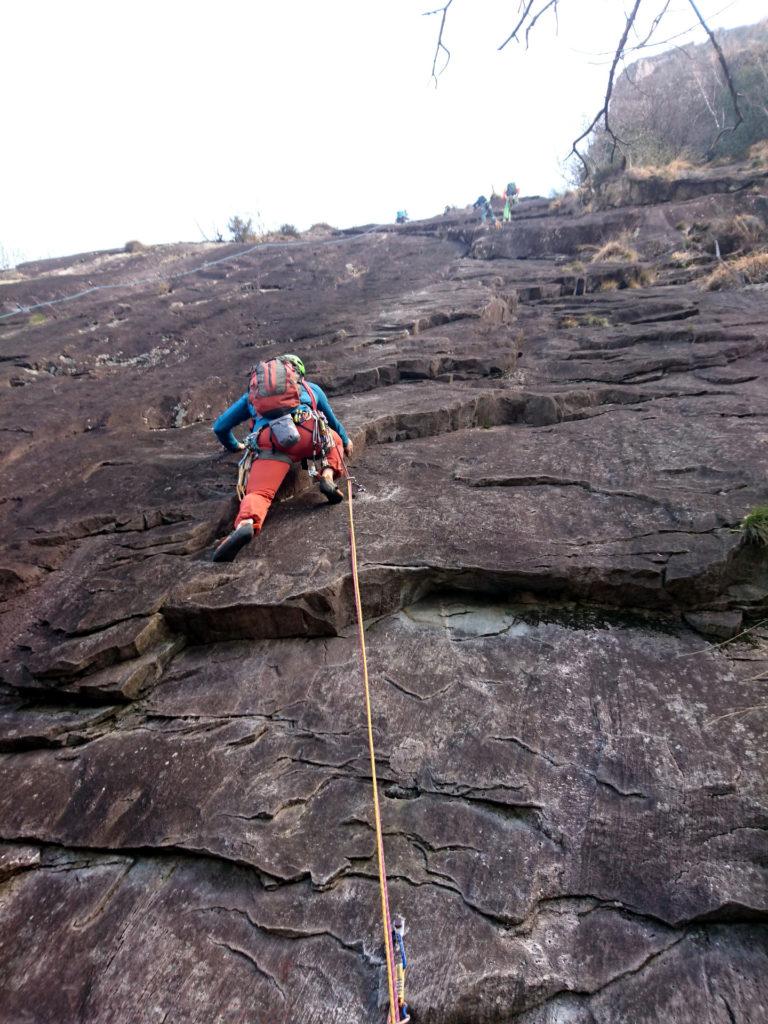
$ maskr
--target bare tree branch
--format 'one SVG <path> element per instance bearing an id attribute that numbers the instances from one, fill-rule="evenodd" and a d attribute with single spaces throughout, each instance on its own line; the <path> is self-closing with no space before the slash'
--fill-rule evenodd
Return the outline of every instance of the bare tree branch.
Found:
<path id="1" fill-rule="evenodd" d="M 744 119 L 739 104 L 739 96 L 733 83 L 729 68 L 722 50 L 714 34 L 707 24 L 694 0 L 689 0 L 690 5 L 695 13 L 701 25 L 707 34 L 713 47 L 717 54 L 732 100 L 735 116 L 735 123 L 731 126 L 727 126 L 720 130 L 709 151 L 709 157 L 713 155 L 715 148 L 722 137 L 735 131 Z"/>
<path id="2" fill-rule="evenodd" d="M 443 42 L 443 34 L 448 10 L 451 6 L 454 0 L 447 0 L 446 4 L 442 7 L 431 11 L 425 12 L 423 16 L 432 16 L 437 14 L 441 14 L 441 20 L 433 62 L 432 71 L 432 77 L 437 89 L 439 75 L 436 70 L 439 56 L 442 49 L 446 55 L 445 62 L 439 74 L 443 73 L 447 67 L 451 56 L 450 51 Z"/>
<path id="3" fill-rule="evenodd" d="M 554 8 L 555 17 L 559 24 L 557 7 L 558 3 L 558 0 L 549 0 L 532 19 L 526 29 L 525 38 L 526 51 L 529 45 L 529 37 L 532 30 L 537 22 L 546 11 L 551 8 Z"/>
<path id="4" fill-rule="evenodd" d="M 517 35 L 528 17 L 533 6 L 534 6 L 535 0 L 530 0 L 525 5 L 519 20 L 509 37 L 498 47 L 498 50 L 502 50 L 508 43 L 514 39 L 517 39 Z"/>
<path id="5" fill-rule="evenodd" d="M 602 117 L 604 121 L 604 129 L 613 141 L 614 149 L 620 141 L 610 127 L 608 113 L 609 104 L 613 91 L 616 70 L 624 54 L 628 36 L 635 22 L 640 7 L 643 0 L 635 0 L 633 8 L 627 18 L 624 31 L 615 53 L 610 70 L 604 102 L 602 107 L 586 130 L 573 142 L 569 155 L 575 155 L 581 162 L 588 178 L 589 174 L 589 168 L 584 158 L 578 150 L 578 144 L 590 134 Z"/>
<path id="6" fill-rule="evenodd" d="M 660 23 L 666 14 L 670 6 L 671 0 L 667 0 L 663 8 L 653 21 L 649 30 L 644 39 L 638 44 L 632 47 L 629 52 L 634 52 L 644 49 L 649 43 Z"/>
<path id="7" fill-rule="evenodd" d="M 577 147 L 603 122 L 603 129 L 612 142 L 613 152 L 625 145 L 612 129 L 609 117 L 609 109 L 620 63 L 629 55 L 649 47 L 663 45 L 678 37 L 674 35 L 660 43 L 651 42 L 660 25 L 664 21 L 672 5 L 672 0 L 660 0 L 661 5 L 648 30 L 641 39 L 635 27 L 643 0 L 632 0 L 631 10 L 625 16 L 625 23 L 622 35 L 612 57 L 603 104 L 589 125 L 573 143 L 569 155 L 577 157 L 583 166 L 586 177 L 590 175 L 589 166 Z M 531 33 L 542 17 L 551 10 L 559 24 L 559 0 L 519 0 L 517 22 L 509 35 L 497 49 L 502 50 L 512 41 L 521 42 L 520 34 L 524 31 L 526 50 L 529 45 Z M 700 11 L 696 0 L 687 0 L 707 35 L 717 55 L 732 100 L 735 116 L 734 124 L 721 129 L 710 150 L 710 157 L 723 135 L 735 131 L 744 120 L 739 103 L 739 95 L 736 90 L 723 51 Z M 449 63 L 451 54 L 443 40 L 447 14 L 454 0 L 448 0 L 441 6 L 424 14 L 428 16 L 441 15 L 440 24 L 432 66 L 432 75 L 435 85 Z M 638 40 L 634 45 L 627 45 L 632 31 Z M 438 70 L 441 50 L 445 55 L 445 64 Z M 689 30 L 677 35 L 686 35 Z"/>

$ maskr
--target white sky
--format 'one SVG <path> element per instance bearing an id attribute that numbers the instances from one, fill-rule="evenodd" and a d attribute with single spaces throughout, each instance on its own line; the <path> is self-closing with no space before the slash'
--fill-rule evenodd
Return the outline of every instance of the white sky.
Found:
<path id="1" fill-rule="evenodd" d="M 131 0 L 5 0 L 0 78 L 4 148 L 0 181 L 0 247 L 12 261 L 120 246 L 134 237 L 146 243 L 199 239 L 225 227 L 232 213 L 249 216 L 268 229 L 289 221 L 302 230 L 318 220 L 339 226 L 392 220 L 401 206 L 413 217 L 431 216 L 514 179 L 527 195 L 562 186 L 560 161 L 601 104 L 609 57 L 620 35 L 626 4 L 618 0 L 560 0 L 559 36 L 549 15 L 536 28 L 529 53 L 515 43 L 496 51 L 514 25 L 518 0 L 453 0 L 444 35 L 453 57 L 436 90 L 430 76 L 439 17 L 422 17 L 434 0 Z M 714 28 L 751 23 L 765 16 L 765 0 L 698 0 Z M 673 0 L 662 38 L 692 26 L 696 20 L 686 0 Z M 646 0 L 650 17 L 663 3 Z"/>

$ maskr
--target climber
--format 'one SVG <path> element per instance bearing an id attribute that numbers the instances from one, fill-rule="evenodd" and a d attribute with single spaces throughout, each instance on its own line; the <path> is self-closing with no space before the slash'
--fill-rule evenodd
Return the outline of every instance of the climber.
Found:
<path id="1" fill-rule="evenodd" d="M 481 223 L 485 224 L 487 219 L 489 219 L 491 224 L 495 226 L 495 215 L 490 201 L 484 196 L 484 195 L 480 195 L 472 206 L 473 209 L 479 210 Z"/>
<path id="2" fill-rule="evenodd" d="M 241 481 L 238 491 L 241 502 L 232 533 L 213 551 L 213 562 L 232 562 L 239 552 L 261 529 L 275 495 L 291 466 L 307 460 L 320 460 L 319 488 L 330 504 L 338 504 L 344 497 L 334 482 L 345 473 L 343 454 L 352 455 L 353 444 L 320 387 L 305 380 L 303 360 L 293 354 L 287 354 L 257 365 L 252 372 L 248 391 L 215 420 L 212 429 L 226 449 L 245 453 L 241 462 Z M 244 443 L 237 440 L 232 428 L 252 418 L 252 429 Z"/>
<path id="3" fill-rule="evenodd" d="M 504 197 L 510 205 L 518 205 L 520 189 L 515 182 L 509 182 L 506 187 Z"/>
<path id="4" fill-rule="evenodd" d="M 398 210 L 396 216 L 396 224 L 404 224 L 408 222 L 409 218 L 408 214 L 406 210 Z"/>

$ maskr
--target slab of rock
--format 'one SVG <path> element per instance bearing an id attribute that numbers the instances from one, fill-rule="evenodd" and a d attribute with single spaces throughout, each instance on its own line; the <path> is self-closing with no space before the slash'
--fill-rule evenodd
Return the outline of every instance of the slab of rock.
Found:
<path id="1" fill-rule="evenodd" d="M 0 705 L 0 751 L 9 751 L 43 747 L 58 747 L 76 744 L 93 735 L 96 727 L 112 718 L 117 710 L 114 706 L 76 709 L 55 707 L 32 707 L 16 702 L 8 702 Z"/>
<path id="2" fill-rule="evenodd" d="M 7 879 L 24 871 L 29 870 L 39 864 L 41 856 L 40 848 L 35 846 L 7 843 L 1 843 L 0 848 L 0 884 L 4 883 Z"/>
<path id="3" fill-rule="evenodd" d="M 729 190 L 749 177 L 722 168 L 659 203 L 583 214 L 536 199 L 519 204 L 510 229 L 482 232 L 470 210 L 392 230 L 332 234 L 275 247 L 175 246 L 30 264 L 2 284 L 2 309 L 63 296 L 87 280 L 108 286 L 31 325 L 23 313 L 1 322 L 0 480 L 3 508 L 0 752 L 0 936 L 0 1020 L 110 1024 L 139 1020 L 366 1022 L 386 1017 L 370 773 L 355 627 L 346 505 L 330 508 L 301 472 L 291 472 L 259 536 L 231 566 L 212 565 L 209 552 L 233 522 L 236 456 L 219 452 L 210 422 L 244 392 L 251 363 L 297 349 L 354 437 L 355 517 L 373 696 L 373 721 L 392 909 L 408 919 L 409 1001 L 420 1024 L 760 1021 L 767 1014 L 765 686 L 768 559 L 734 532 L 748 509 L 767 502 L 766 291 L 703 292 L 697 284 L 712 262 L 675 266 L 685 224 L 765 212 L 762 196 Z M 642 260 L 594 264 L 580 250 L 629 229 Z M 746 635 L 711 649 L 691 627 L 740 632 Z"/>
<path id="4" fill-rule="evenodd" d="M 743 614 L 739 611 L 727 611 L 723 612 L 703 611 L 701 612 L 686 612 L 684 617 L 687 623 L 703 635 L 716 637 L 722 639 L 729 639 L 737 635 L 742 630 Z"/>
<path id="5" fill-rule="evenodd" d="M 115 663 L 137 658 L 145 653 L 151 645 L 168 637 L 168 630 L 161 615 L 127 619 L 106 629 L 67 641 L 31 659 L 28 664 L 30 671 L 40 678 L 64 679 L 79 675 L 89 670 L 94 671 Z"/>

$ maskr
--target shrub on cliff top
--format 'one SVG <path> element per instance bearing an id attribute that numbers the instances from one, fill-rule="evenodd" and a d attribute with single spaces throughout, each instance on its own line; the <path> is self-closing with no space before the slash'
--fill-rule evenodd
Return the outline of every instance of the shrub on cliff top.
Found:
<path id="1" fill-rule="evenodd" d="M 252 218 L 244 219 L 237 215 L 233 215 L 228 222 L 227 229 L 230 233 L 233 242 L 243 243 L 256 242 L 256 235 L 253 228 Z"/>
<path id="2" fill-rule="evenodd" d="M 601 172 L 629 167 L 631 175 L 642 178 L 644 173 L 673 178 L 690 169 L 688 160 L 696 164 L 716 158 L 728 160 L 743 158 L 760 159 L 761 146 L 768 137 L 768 106 L 764 103 L 768 81 L 768 18 L 756 24 L 716 33 L 739 97 L 743 121 L 734 131 L 723 131 L 734 122 L 733 104 L 717 53 L 709 43 L 684 45 L 651 58 L 644 57 L 624 70 L 618 78 L 609 103 L 610 120 L 621 146 L 601 127 L 592 134 L 587 159 L 597 181 Z"/>

